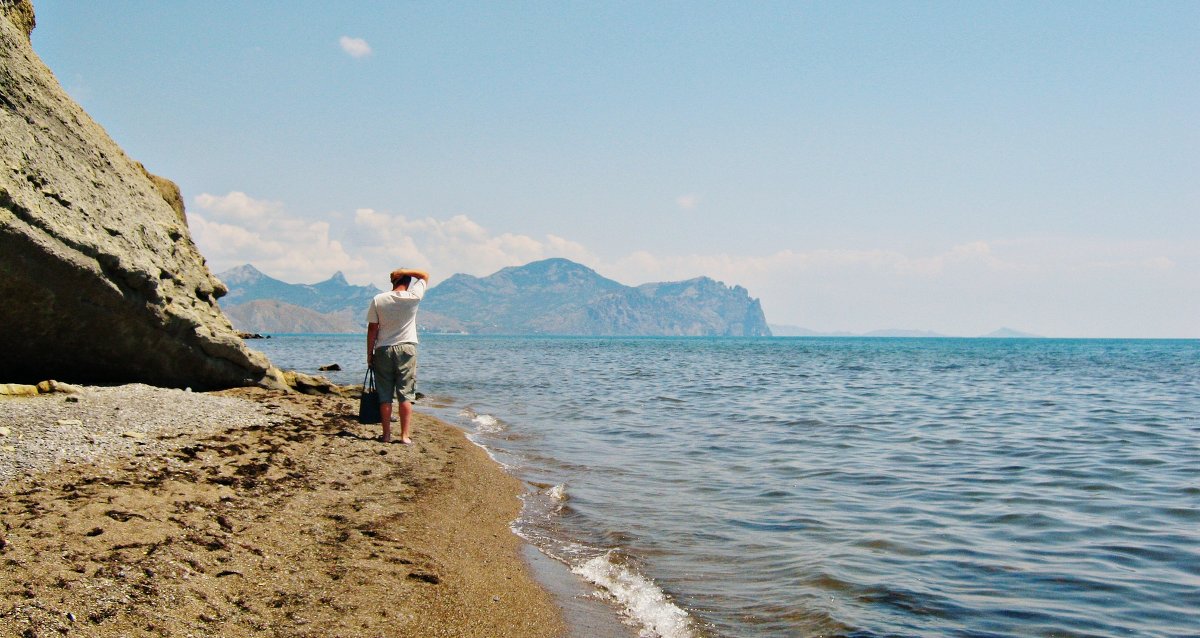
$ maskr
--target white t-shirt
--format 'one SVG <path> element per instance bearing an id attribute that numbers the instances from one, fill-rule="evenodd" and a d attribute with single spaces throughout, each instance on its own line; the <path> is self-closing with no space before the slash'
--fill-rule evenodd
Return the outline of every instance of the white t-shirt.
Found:
<path id="1" fill-rule="evenodd" d="M 416 321 L 417 309 L 426 289 L 426 280 L 414 278 L 407 291 L 389 291 L 378 294 L 373 298 L 368 310 L 367 319 L 368 323 L 379 323 L 379 332 L 375 346 L 377 348 L 401 344 L 402 343 L 418 343 Z"/>

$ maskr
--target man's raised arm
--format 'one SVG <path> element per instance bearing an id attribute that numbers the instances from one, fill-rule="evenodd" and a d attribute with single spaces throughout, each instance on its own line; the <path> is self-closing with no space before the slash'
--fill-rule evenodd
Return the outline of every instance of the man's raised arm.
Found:
<path id="1" fill-rule="evenodd" d="M 430 275 L 425 271 L 413 269 L 401 269 L 397 272 L 402 276 L 407 276 L 427 281 Z"/>

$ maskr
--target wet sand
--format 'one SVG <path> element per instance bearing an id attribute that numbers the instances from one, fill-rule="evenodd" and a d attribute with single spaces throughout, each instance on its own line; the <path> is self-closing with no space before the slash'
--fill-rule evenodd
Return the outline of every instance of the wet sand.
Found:
<path id="1" fill-rule="evenodd" d="M 271 421 L 209 427 L 203 415 L 181 414 L 179 425 L 132 436 L 131 450 L 115 457 L 56 465 L 9 479 L 0 489 L 0 636 L 416 636 L 545 637 L 565 635 L 561 612 L 549 594 L 535 582 L 521 554 L 523 545 L 508 527 L 519 511 L 522 486 L 454 428 L 425 415 L 415 415 L 413 447 L 378 442 L 379 427 L 358 425 L 352 417 L 356 401 L 239 388 L 220 395 L 253 401 Z M 9 402 L 45 401 L 56 407 L 68 398 L 51 396 L 0 400 L 0 422 L 10 429 L 0 445 L 10 457 L 20 453 L 22 424 L 4 416 Z M 78 400 L 85 430 L 91 413 L 119 408 L 87 394 Z M 133 428 L 137 410 L 124 405 Z"/>

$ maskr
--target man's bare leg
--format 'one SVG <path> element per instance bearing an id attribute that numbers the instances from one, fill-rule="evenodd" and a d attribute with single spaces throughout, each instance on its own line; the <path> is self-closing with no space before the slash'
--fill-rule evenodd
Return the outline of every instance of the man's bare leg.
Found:
<path id="1" fill-rule="evenodd" d="M 411 444 L 410 433 L 410 423 L 412 412 L 412 404 L 408 401 L 404 401 L 399 403 L 399 418 L 401 426 L 401 442 L 406 445 Z M 390 437 L 385 433 L 385 441 Z M 386 428 L 384 433 L 390 432 Z M 389 404 L 389 415 L 391 410 Z"/>
<path id="2" fill-rule="evenodd" d="M 380 403 L 380 408 L 382 428 L 382 441 L 385 443 L 391 443 L 391 429 L 392 403 Z M 403 415 L 403 406 L 401 409 L 401 415 Z"/>

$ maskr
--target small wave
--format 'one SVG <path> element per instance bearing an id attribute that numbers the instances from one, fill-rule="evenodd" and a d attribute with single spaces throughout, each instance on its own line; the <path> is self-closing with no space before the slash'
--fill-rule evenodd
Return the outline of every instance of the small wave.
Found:
<path id="1" fill-rule="evenodd" d="M 489 419 L 496 424 L 501 423 L 489 415 L 478 415 L 471 407 L 460 409 L 459 416 L 465 421 L 475 425 L 475 432 L 466 432 L 466 438 L 473 444 L 485 451 L 489 458 L 510 473 L 515 470 L 513 459 L 507 456 L 503 457 L 497 454 L 497 450 L 493 449 L 480 440 L 479 434 L 492 434 L 505 430 L 501 425 L 495 430 L 489 430 L 481 425 L 479 419 L 486 423 Z"/>
<path id="2" fill-rule="evenodd" d="M 638 625 L 640 638 L 695 638 L 691 620 L 686 612 L 669 600 L 665 593 L 653 582 L 630 568 L 616 563 L 612 559 L 613 552 L 609 551 L 572 568 L 573 572 L 581 576 L 612 596 L 621 606 L 625 614 Z"/>
<path id="3" fill-rule="evenodd" d="M 493 416 L 484 414 L 475 417 L 472 421 L 475 425 L 478 431 L 492 433 L 503 431 L 505 429 L 499 420 Z"/>
<path id="4" fill-rule="evenodd" d="M 487 414 L 481 414 L 468 407 L 463 409 L 459 415 L 469 422 L 475 428 L 476 432 L 487 434 L 496 434 L 507 430 L 505 424 L 494 416 Z"/>
<path id="5" fill-rule="evenodd" d="M 569 511 L 567 489 L 565 484 L 547 485 L 533 485 L 539 489 L 520 495 L 524 505 L 520 518 L 514 522 L 513 529 L 520 536 L 531 542 L 549 556 L 570 563 L 567 558 L 559 556 L 549 548 L 560 544 L 545 529 L 546 523 Z"/>

